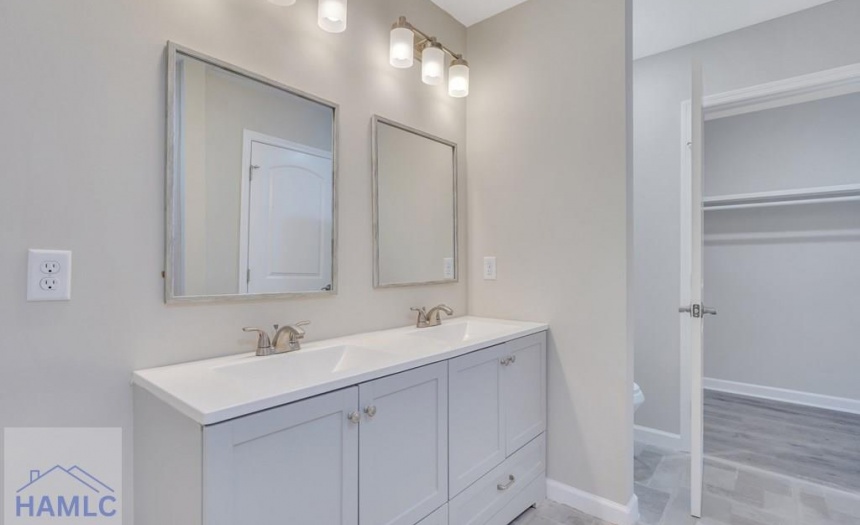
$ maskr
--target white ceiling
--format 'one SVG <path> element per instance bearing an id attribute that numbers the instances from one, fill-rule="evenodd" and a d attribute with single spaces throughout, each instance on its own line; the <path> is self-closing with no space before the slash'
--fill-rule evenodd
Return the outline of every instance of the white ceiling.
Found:
<path id="1" fill-rule="evenodd" d="M 449 13 L 455 18 L 467 27 L 479 22 L 526 1 L 527 0 L 431 0 L 436 4 Z"/>
<path id="2" fill-rule="evenodd" d="M 633 28 L 633 49 L 634 59 L 648 56 L 750 26 L 829 2 L 830 0 L 633 0 L 634 23 Z M 471 0 L 478 3 L 482 0 Z"/>
<path id="3" fill-rule="evenodd" d="M 662 52 L 763 22 L 832 1 L 828 0 L 633 0 L 634 10 L 633 39 L 634 59 Z M 472 25 L 521 3 L 526 0 L 431 0 L 466 26 Z"/>

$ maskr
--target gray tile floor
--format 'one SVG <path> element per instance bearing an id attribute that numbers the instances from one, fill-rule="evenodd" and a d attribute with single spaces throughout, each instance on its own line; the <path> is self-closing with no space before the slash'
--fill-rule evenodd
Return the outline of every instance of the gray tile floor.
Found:
<path id="1" fill-rule="evenodd" d="M 707 391 L 705 398 L 705 463 L 703 505 L 704 516 L 700 521 L 689 516 L 690 460 L 688 454 L 671 452 L 640 444 L 636 445 L 634 468 L 634 489 L 639 501 L 641 525 L 860 525 L 860 416 Z M 523 514 L 513 523 L 517 525 L 605 525 L 602 521 L 554 502 L 547 501 Z"/>
<path id="2" fill-rule="evenodd" d="M 841 491 L 833 488 L 719 459 L 707 458 L 705 468 L 705 485 L 703 502 L 704 516 L 700 521 L 689 516 L 689 456 L 682 453 L 675 453 L 637 444 L 634 488 L 639 500 L 641 525 L 860 525 L 860 495 Z M 610 525 L 602 521 L 555 502 L 547 501 L 521 515 L 512 525 Z"/>

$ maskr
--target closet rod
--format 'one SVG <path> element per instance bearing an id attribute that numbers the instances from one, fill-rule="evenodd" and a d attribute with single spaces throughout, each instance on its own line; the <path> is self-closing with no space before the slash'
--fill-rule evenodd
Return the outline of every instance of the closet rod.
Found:
<path id="1" fill-rule="evenodd" d="M 831 203 L 860 201 L 860 195 L 854 195 L 852 196 L 828 197 L 775 201 L 756 202 L 735 204 L 729 204 L 711 205 L 705 204 L 704 211 L 711 211 L 771 207 L 776 207 L 794 205 Z"/>

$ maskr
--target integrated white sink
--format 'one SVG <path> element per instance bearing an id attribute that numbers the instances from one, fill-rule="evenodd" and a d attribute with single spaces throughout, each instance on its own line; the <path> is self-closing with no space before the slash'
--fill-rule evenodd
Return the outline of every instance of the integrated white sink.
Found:
<path id="1" fill-rule="evenodd" d="M 212 367 L 214 372 L 228 376 L 234 380 L 256 383 L 303 385 L 316 380 L 322 375 L 336 375 L 360 369 L 372 369 L 389 362 L 396 356 L 386 351 L 353 345 L 338 345 L 333 346 L 303 349 L 299 351 L 265 357 L 248 356 L 243 359 Z"/>
<path id="2" fill-rule="evenodd" d="M 458 320 L 454 319 L 435 327 L 422 328 L 418 329 L 408 335 L 441 342 L 447 344 L 458 344 L 478 340 L 483 340 L 510 333 L 512 326 L 508 323 L 470 319 L 464 320 Z"/>
<path id="3" fill-rule="evenodd" d="M 258 357 L 251 353 L 136 371 L 133 375 L 133 382 L 202 425 L 210 425 L 393 374 L 448 359 L 509 340 L 546 330 L 547 324 L 466 317 L 444 320 L 441 326 L 419 329 L 412 326 L 303 344 L 300 351 L 264 357 Z"/>

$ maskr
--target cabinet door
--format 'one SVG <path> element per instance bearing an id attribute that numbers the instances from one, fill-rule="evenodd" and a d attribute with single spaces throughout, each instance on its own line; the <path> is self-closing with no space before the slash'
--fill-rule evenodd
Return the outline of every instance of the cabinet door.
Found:
<path id="1" fill-rule="evenodd" d="M 449 491 L 451 499 L 504 460 L 506 456 L 505 435 L 505 413 L 502 401 L 504 358 L 509 355 L 505 344 L 462 356 L 449 361 Z"/>
<path id="2" fill-rule="evenodd" d="M 350 415 L 358 411 L 358 387 L 354 387 L 204 428 L 204 525 L 266 525 L 301 524 L 358 525 L 358 425 L 350 421 Z"/>
<path id="3" fill-rule="evenodd" d="M 384 378 L 360 385 L 360 404 L 363 416 L 360 433 L 360 521 L 362 525 L 413 525 L 447 502 L 448 433 L 447 428 L 448 414 L 447 363 L 442 362 Z"/>
<path id="4" fill-rule="evenodd" d="M 504 368 L 504 389 L 503 402 L 506 413 L 506 445 L 507 455 L 511 455 L 545 430 L 546 426 L 546 336 L 544 332 L 518 339 L 505 344 L 507 355 L 511 357 L 510 361 Z"/>

